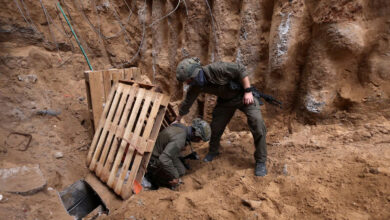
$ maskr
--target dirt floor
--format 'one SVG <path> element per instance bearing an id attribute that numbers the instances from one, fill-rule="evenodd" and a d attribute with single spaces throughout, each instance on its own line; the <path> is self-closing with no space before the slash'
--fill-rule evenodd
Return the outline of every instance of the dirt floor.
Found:
<path id="1" fill-rule="evenodd" d="M 288 107 L 281 111 L 267 104 L 261 107 L 268 131 L 268 174 L 265 178 L 254 177 L 253 141 L 242 114 L 237 114 L 222 138 L 221 154 L 214 162 L 190 161 L 191 170 L 182 179 L 184 183 L 175 191 L 163 188 L 156 191 L 144 191 L 121 203 L 107 215 L 90 218 L 96 219 L 390 219 L 390 127 L 389 76 L 390 32 L 388 14 L 390 7 L 386 1 L 376 0 L 369 4 L 358 1 L 341 1 L 329 8 L 326 1 L 274 1 L 270 0 L 258 1 L 209 1 L 217 22 L 215 35 L 207 4 L 187 0 L 186 8 L 181 4 L 173 18 L 164 20 L 164 25 L 147 27 L 144 39 L 141 33 L 144 1 L 127 1 L 141 21 L 131 19 L 127 31 L 127 37 L 136 36 L 124 46 L 125 36 L 106 40 L 103 44 L 91 29 L 76 6 L 87 7 L 93 0 L 80 5 L 75 1 L 65 1 L 70 13 L 95 70 L 111 68 L 132 59 L 140 42 L 144 41 L 139 57 L 124 66 L 137 66 L 144 69 L 151 81 L 155 83 L 177 103 L 183 95 L 181 86 L 174 81 L 175 66 L 185 53 L 198 56 L 204 61 L 222 60 L 242 62 L 253 75 L 252 79 L 257 86 L 282 99 Z M 58 52 L 39 1 L 1 1 L 5 7 L 0 10 L 0 169 L 38 165 L 46 182 L 44 189 L 25 194 L 20 194 L 0 191 L 0 219 L 69 219 L 57 194 L 76 181 L 90 175 L 85 161 L 93 135 L 89 117 L 83 73 L 88 67 L 75 42 L 63 36 L 50 24 L 59 46 Z M 107 1 L 97 1 L 97 10 L 103 18 L 101 22 L 104 34 L 109 35 L 121 30 Z M 176 7 L 177 1 L 145 1 L 147 25 Z M 61 24 L 53 1 L 42 1 L 58 28 Z M 127 8 L 122 1 L 113 1 L 118 13 L 125 19 Z M 208 143 L 194 145 L 202 159 L 207 152 Z M 355 22 L 347 32 L 342 32 L 346 20 Z M 367 33 L 366 37 L 349 38 L 350 33 Z M 11 132 L 30 134 L 33 138 L 27 148 L 28 138 Z M 83 10 L 95 23 L 94 10 Z M 191 116 L 199 113 L 201 104 L 192 108 Z M 206 96 L 206 105 L 203 110 L 207 113 L 211 107 Z M 56 116 L 44 113 L 50 109 Z M 20 14 L 17 5 L 24 13 L 25 18 Z M 291 35 L 288 29 L 291 23 Z"/>

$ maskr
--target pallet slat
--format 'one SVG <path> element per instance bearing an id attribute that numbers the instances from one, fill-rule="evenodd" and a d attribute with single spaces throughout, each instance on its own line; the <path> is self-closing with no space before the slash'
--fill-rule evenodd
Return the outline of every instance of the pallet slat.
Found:
<path id="1" fill-rule="evenodd" d="M 107 181 L 109 176 L 109 172 L 112 166 L 115 154 L 116 154 L 120 141 L 118 141 L 118 137 L 123 137 L 124 135 L 124 131 L 123 127 L 124 127 L 127 120 L 121 120 L 118 128 L 115 133 L 116 138 L 115 138 L 106 162 L 104 165 L 103 171 L 101 177 L 102 181 L 106 182 Z M 130 110 L 133 104 L 135 99 L 134 99 L 137 92 L 137 87 L 134 87 L 130 89 L 130 96 L 128 100 L 124 111 L 123 118 L 123 119 L 127 119 L 130 114 Z"/>
<path id="2" fill-rule="evenodd" d="M 106 120 L 105 117 L 101 117 L 100 120 L 99 125 L 96 130 L 91 146 L 87 157 L 87 162 L 89 165 L 92 159 L 92 154 L 95 150 L 97 141 L 98 141 L 100 137 L 100 133 L 101 133 L 103 129 L 104 121 Z M 112 99 L 116 91 L 116 88 L 118 87 L 114 87 L 111 91 L 109 97 L 110 101 Z M 103 112 L 103 115 L 106 115 L 109 109 L 110 108 L 105 108 Z"/>
<path id="3" fill-rule="evenodd" d="M 92 105 L 95 128 L 98 127 L 100 116 L 103 110 L 103 105 L 105 102 L 105 98 L 103 82 L 103 75 L 101 74 L 89 74 L 90 90 L 91 94 L 93 94 L 91 97 L 91 101 Z"/>
<path id="4" fill-rule="evenodd" d="M 109 130 L 112 124 L 111 120 L 114 116 L 118 104 L 118 100 L 124 87 L 120 84 L 119 84 L 114 96 L 113 101 L 111 106 L 107 105 L 105 109 L 109 109 L 109 112 L 107 118 L 105 118 L 105 120 L 104 124 L 101 138 L 99 140 L 97 145 L 89 167 L 92 170 L 94 170 L 97 161 L 100 156 L 100 153 L 103 147 L 104 143 L 107 139 L 109 134 Z M 101 116 L 104 117 L 104 116 L 105 115 Z"/>
<path id="5" fill-rule="evenodd" d="M 118 107 L 114 118 L 109 129 L 109 130 L 113 131 L 109 133 L 106 143 L 103 148 L 98 165 L 97 164 L 96 173 L 99 177 L 100 175 L 107 157 L 108 152 L 111 147 L 112 141 L 113 143 L 113 138 L 115 138 L 115 134 L 118 127 L 119 121 L 122 115 L 127 99 L 128 94 L 130 89 L 130 87 L 125 87 L 122 92 Z"/>
<path id="6" fill-rule="evenodd" d="M 137 121 L 135 124 L 136 126 L 133 135 L 132 139 L 130 139 L 130 146 L 125 158 L 120 175 L 115 187 L 115 192 L 117 192 L 117 194 L 121 194 L 122 186 L 124 182 L 125 177 L 129 168 L 131 160 L 133 159 L 133 154 L 135 153 L 135 149 L 131 146 L 139 146 L 142 139 L 143 138 L 139 137 L 141 130 L 143 126 L 146 115 L 152 100 L 154 97 L 156 93 L 150 91 L 146 91 L 144 102 L 142 107 L 141 112 Z"/>
<path id="7" fill-rule="evenodd" d="M 90 118 L 93 129 L 95 132 L 99 124 L 101 114 L 103 110 L 106 101 L 108 100 L 109 92 L 108 92 L 115 83 L 126 80 L 128 84 L 137 84 L 141 87 L 147 89 L 155 89 L 153 85 L 141 83 L 142 79 L 142 69 L 135 67 L 124 69 L 112 69 L 101 71 L 84 71 L 87 96 L 88 106 L 90 114 Z M 171 106 L 167 106 L 169 107 L 169 111 L 167 111 L 166 116 L 163 127 L 167 126 L 176 118 L 176 114 L 172 111 Z"/>
<path id="8" fill-rule="evenodd" d="M 134 110 L 138 110 L 140 106 L 145 93 L 145 89 L 139 89 L 137 94 L 136 97 L 136 101 L 135 103 L 129 120 L 124 133 L 124 139 L 129 140 L 131 131 L 131 129 L 135 121 L 136 116 L 138 112 Z M 111 171 L 107 184 L 109 185 L 107 186 L 113 187 L 114 181 L 116 177 L 116 173 L 117 173 L 119 166 L 120 161 L 121 163 L 122 158 L 117 156 L 115 159 L 114 164 Z M 126 142 L 122 141 L 117 155 L 123 155 L 127 144 Z"/>

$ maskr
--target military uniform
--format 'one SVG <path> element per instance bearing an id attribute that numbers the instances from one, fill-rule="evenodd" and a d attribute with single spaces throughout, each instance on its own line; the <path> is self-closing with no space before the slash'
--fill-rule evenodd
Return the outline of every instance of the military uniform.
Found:
<path id="1" fill-rule="evenodd" d="M 183 126 L 181 127 L 172 125 L 164 129 L 160 134 L 159 134 L 154 147 L 151 158 L 151 163 L 157 163 L 159 167 L 161 167 L 172 179 L 176 179 L 185 174 L 186 169 L 182 163 L 179 158 L 181 150 L 184 148 L 188 139 L 188 127 Z"/>
<path id="2" fill-rule="evenodd" d="M 254 142 L 256 150 L 254 156 L 256 162 L 265 163 L 267 158 L 266 135 L 266 129 L 264 121 L 262 117 L 258 100 L 254 98 L 254 104 L 246 105 L 242 103 L 243 91 L 237 90 L 232 90 L 229 84 L 230 81 L 234 81 L 241 84 L 241 80 L 247 76 L 247 73 L 244 67 L 239 64 L 222 62 L 217 62 L 201 67 L 208 82 L 203 86 L 191 85 L 188 90 L 185 98 L 180 107 L 179 112 L 180 116 L 186 115 L 199 94 L 203 92 L 218 96 L 217 104 L 213 111 L 213 118 L 211 124 L 211 136 L 209 150 L 210 153 L 218 153 L 220 145 L 220 139 L 227 125 L 233 116 L 237 108 L 246 114 L 249 127 L 254 139 Z"/>

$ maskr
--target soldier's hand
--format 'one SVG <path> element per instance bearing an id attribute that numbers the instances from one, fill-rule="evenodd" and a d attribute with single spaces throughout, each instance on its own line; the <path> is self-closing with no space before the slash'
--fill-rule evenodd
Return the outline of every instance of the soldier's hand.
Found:
<path id="1" fill-rule="evenodd" d="M 169 180 L 169 184 L 173 187 L 177 186 L 179 183 L 179 179 L 174 179 L 170 181 Z"/>
<path id="2" fill-rule="evenodd" d="M 243 103 L 247 105 L 255 103 L 254 102 L 254 100 L 252 92 L 247 92 L 246 94 L 245 92 L 243 99 Z"/>
<path id="3" fill-rule="evenodd" d="M 176 121 L 174 121 L 170 124 L 180 123 L 182 116 L 178 115 L 175 120 Z"/>

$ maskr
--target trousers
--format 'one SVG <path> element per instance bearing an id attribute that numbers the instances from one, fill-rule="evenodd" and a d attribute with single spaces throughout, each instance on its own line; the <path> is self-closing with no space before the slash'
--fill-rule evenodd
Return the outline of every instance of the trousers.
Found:
<path id="1" fill-rule="evenodd" d="M 212 130 L 211 137 L 209 144 L 209 153 L 219 153 L 220 141 L 222 135 L 228 123 L 229 123 L 235 112 L 238 109 L 244 113 L 247 118 L 247 122 L 253 137 L 254 141 L 255 149 L 254 158 L 256 162 L 266 162 L 267 156 L 266 134 L 267 132 L 265 124 L 260 110 L 260 106 L 258 100 L 254 98 L 254 103 L 249 105 L 243 104 L 242 100 L 242 96 L 240 96 L 231 100 L 225 100 L 218 98 L 217 103 L 212 113 L 211 132 Z"/>

